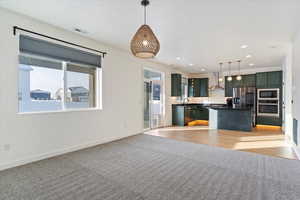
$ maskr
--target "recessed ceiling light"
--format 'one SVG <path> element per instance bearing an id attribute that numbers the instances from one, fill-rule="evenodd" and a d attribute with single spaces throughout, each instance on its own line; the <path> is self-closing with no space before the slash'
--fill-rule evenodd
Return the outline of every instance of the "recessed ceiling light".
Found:
<path id="1" fill-rule="evenodd" d="M 181 58 L 180 57 L 176 57 L 177 60 L 181 60 Z"/>
<path id="2" fill-rule="evenodd" d="M 247 45 L 242 45 L 241 48 L 243 49 L 245 49 L 249 46 Z"/>
<path id="3" fill-rule="evenodd" d="M 250 63 L 249 66 L 254 66 L 256 64 Z"/>
<path id="4" fill-rule="evenodd" d="M 249 54 L 245 57 L 248 58 L 252 58 L 252 55 Z"/>
<path id="5" fill-rule="evenodd" d="M 206 69 L 202 68 L 201 71 L 206 71 Z"/>

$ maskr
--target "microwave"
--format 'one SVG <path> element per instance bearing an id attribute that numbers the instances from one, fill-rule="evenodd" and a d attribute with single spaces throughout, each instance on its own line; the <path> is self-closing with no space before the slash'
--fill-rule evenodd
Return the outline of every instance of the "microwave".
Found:
<path id="1" fill-rule="evenodd" d="M 257 93 L 258 92 L 257 96 L 258 94 L 258 99 L 262 100 L 266 99 L 267 100 L 279 100 L 280 90 L 279 88 L 276 88 L 272 89 L 258 89 Z"/>

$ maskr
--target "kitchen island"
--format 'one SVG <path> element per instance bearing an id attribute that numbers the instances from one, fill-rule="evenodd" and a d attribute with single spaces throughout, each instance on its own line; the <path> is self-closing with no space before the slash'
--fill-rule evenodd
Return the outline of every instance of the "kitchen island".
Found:
<path id="1" fill-rule="evenodd" d="M 248 107 L 236 108 L 225 106 L 210 106 L 209 109 L 209 114 L 210 118 L 209 121 L 209 125 L 210 129 L 223 129 L 228 130 L 247 131 L 252 131 L 253 123 L 252 124 L 253 120 L 252 112 L 251 108 Z"/>

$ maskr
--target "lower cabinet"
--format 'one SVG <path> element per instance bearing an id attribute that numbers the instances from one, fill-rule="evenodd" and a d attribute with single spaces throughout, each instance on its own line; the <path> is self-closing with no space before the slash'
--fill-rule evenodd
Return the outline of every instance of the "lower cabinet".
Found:
<path id="1" fill-rule="evenodd" d="M 262 116 L 257 116 L 257 124 L 260 125 L 265 125 L 278 126 L 282 126 L 282 119 L 278 117 L 274 117 Z"/>
<path id="2" fill-rule="evenodd" d="M 188 124 L 189 122 L 197 120 L 209 120 L 209 110 L 202 105 L 172 105 L 172 124 L 175 126 L 184 126 Z"/>
<path id="3" fill-rule="evenodd" d="M 172 125 L 177 126 L 184 126 L 185 124 L 185 111 L 184 107 L 186 106 L 175 105 L 172 105 Z"/>

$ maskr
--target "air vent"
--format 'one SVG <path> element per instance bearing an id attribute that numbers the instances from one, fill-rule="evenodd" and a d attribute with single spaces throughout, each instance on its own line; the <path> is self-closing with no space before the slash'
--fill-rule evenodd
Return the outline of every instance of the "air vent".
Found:
<path id="1" fill-rule="evenodd" d="M 87 34 L 88 32 L 82 29 L 78 28 L 77 28 L 72 29 L 76 32 L 83 34 Z"/>

